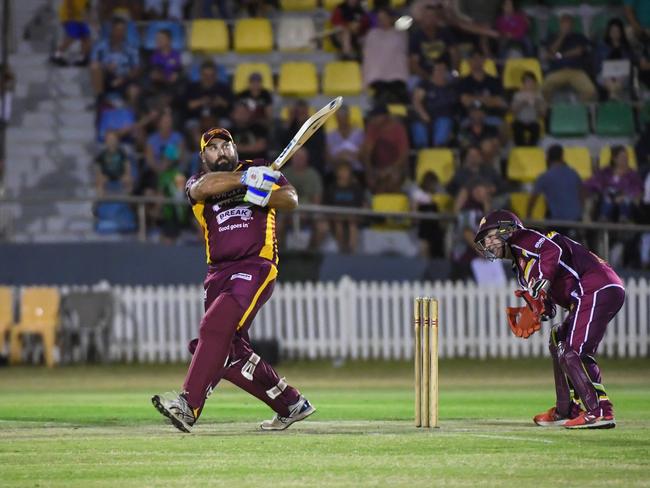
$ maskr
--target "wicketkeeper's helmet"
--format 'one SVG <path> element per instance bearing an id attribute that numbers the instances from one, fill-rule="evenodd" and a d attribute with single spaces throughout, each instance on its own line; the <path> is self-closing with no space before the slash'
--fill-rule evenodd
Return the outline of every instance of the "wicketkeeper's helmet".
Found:
<path id="1" fill-rule="evenodd" d="M 497 229 L 497 236 L 506 242 L 516 230 L 523 228 L 523 224 L 517 215 L 507 210 L 496 210 L 487 214 L 481 220 L 474 241 L 478 250 L 488 259 L 492 260 L 496 258 L 494 254 L 486 248 L 483 241 L 487 233 L 492 229 Z"/>

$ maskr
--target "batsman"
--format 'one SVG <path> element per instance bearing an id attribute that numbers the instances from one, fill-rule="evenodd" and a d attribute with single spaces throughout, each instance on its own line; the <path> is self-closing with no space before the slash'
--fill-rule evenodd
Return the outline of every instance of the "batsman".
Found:
<path id="1" fill-rule="evenodd" d="M 272 419 L 260 423 L 263 430 L 282 430 L 316 411 L 308 400 L 276 373 L 275 369 L 251 349 L 248 330 L 259 309 L 271 296 L 278 271 L 278 248 L 275 233 L 275 210 L 294 210 L 298 203 L 296 190 L 280 172 L 269 168 L 265 160 L 239 161 L 236 145 L 227 129 L 213 128 L 203 134 L 200 141 L 202 170 L 187 181 L 186 193 L 196 219 L 202 228 L 207 256 L 208 270 L 204 283 L 204 302 L 205 314 L 200 324 L 198 337 L 188 345 L 193 356 L 180 395 L 153 395 L 152 404 L 180 430 L 189 433 L 199 418 L 207 398 L 222 378 L 226 379 L 270 406 L 276 414 Z"/>
<path id="2" fill-rule="evenodd" d="M 525 339 L 541 328 L 541 321 L 555 317 L 556 305 L 569 311 L 565 321 L 551 329 L 549 347 L 553 362 L 556 396 L 555 406 L 533 418 L 536 424 L 543 427 L 560 426 L 571 429 L 615 428 L 613 406 L 602 384 L 600 369 L 595 358 L 596 351 L 605 334 L 607 326 L 624 304 L 625 290 L 621 280 L 609 264 L 577 242 L 557 232 L 541 233 L 525 227 L 514 213 L 498 209 L 482 217 L 475 239 L 476 248 L 489 260 L 504 259 L 512 260 L 514 272 L 521 288 L 514 293 L 527 302 L 524 307 L 508 308 L 508 322 L 514 334 Z"/>

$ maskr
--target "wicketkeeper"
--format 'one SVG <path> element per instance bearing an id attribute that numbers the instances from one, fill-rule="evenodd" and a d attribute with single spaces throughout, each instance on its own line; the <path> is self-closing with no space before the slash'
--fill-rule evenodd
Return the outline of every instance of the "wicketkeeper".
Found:
<path id="1" fill-rule="evenodd" d="M 540 426 L 563 426 L 567 428 L 615 428 L 613 407 L 602 384 L 600 369 L 594 356 L 609 323 L 621 308 L 625 299 L 625 291 L 621 279 L 605 261 L 575 241 L 557 232 L 545 234 L 526 228 L 514 213 L 497 209 L 482 218 L 475 239 L 476 247 L 488 259 L 511 259 L 517 279 L 522 288 L 514 293 L 526 301 L 525 307 L 508 309 L 508 322 L 514 334 L 525 339 L 541 328 L 541 321 L 554 318 L 557 305 L 570 311 L 567 318 L 551 330 L 549 347 L 553 362 L 556 393 L 556 405 L 533 419 Z"/>

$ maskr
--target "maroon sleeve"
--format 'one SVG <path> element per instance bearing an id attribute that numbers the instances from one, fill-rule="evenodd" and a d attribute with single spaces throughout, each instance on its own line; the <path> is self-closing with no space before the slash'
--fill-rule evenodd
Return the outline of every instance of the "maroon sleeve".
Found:
<path id="1" fill-rule="evenodd" d="M 537 257 L 539 262 L 539 269 L 538 276 L 530 276 L 533 280 L 546 279 L 552 282 L 560 263 L 562 252 L 561 247 L 552 240 L 543 234 L 533 230 L 527 229 L 521 229 L 514 234 L 512 239 L 511 245 L 520 249 L 526 254 Z"/>
<path id="2" fill-rule="evenodd" d="M 185 192 L 188 199 L 191 205 L 195 205 L 197 203 L 190 195 L 190 190 L 193 184 L 200 179 L 201 176 L 203 176 L 203 173 L 198 173 L 196 174 L 191 176 L 187 181 L 185 187 Z"/>

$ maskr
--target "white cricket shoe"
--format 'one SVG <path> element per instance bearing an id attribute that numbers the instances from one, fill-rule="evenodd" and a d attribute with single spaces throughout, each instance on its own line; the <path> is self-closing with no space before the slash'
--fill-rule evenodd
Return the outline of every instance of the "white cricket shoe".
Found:
<path id="1" fill-rule="evenodd" d="M 188 403 L 184 395 L 177 395 L 173 393 L 164 395 L 154 395 L 151 400 L 155 408 L 163 415 L 168 418 L 175 427 L 183 432 L 190 433 L 193 425 L 196 421 L 197 414 Z"/>
<path id="2" fill-rule="evenodd" d="M 273 419 L 263 421 L 260 425 L 261 429 L 269 431 L 282 430 L 286 429 L 295 422 L 303 420 L 315 412 L 316 408 L 310 404 L 310 403 L 306 398 L 301 395 L 298 401 L 294 405 L 290 406 L 290 413 L 288 417 L 283 417 L 276 414 Z"/>

